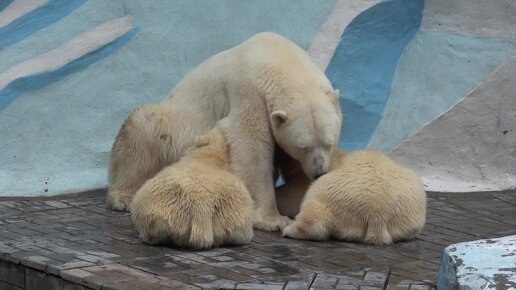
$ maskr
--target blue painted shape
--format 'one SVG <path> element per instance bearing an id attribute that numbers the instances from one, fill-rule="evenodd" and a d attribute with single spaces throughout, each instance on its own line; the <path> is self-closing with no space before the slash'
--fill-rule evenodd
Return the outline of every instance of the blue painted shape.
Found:
<path id="1" fill-rule="evenodd" d="M 85 68 L 91 64 L 107 56 L 127 43 L 137 32 L 139 28 L 134 28 L 122 36 L 96 50 L 84 55 L 76 60 L 71 62 L 60 68 L 53 71 L 45 72 L 17 79 L 0 91 L 0 111 L 1 111 L 17 98 L 27 92 L 39 89 L 58 81 L 68 75 Z"/>
<path id="2" fill-rule="evenodd" d="M 1 50 L 0 55 L 0 72 L 5 71 L 14 66 L 58 47 L 65 43 L 70 41 L 79 35 L 96 27 L 110 20 L 122 17 L 131 13 L 127 13 L 122 9 L 114 9 L 113 7 L 117 8 L 119 4 L 117 1 L 110 1 L 88 0 L 83 4 L 65 17 L 53 24 L 42 29 L 28 37 Z M 141 29 L 142 25 L 138 25 Z"/>
<path id="3" fill-rule="evenodd" d="M 0 11 L 1 11 L 10 4 L 12 4 L 10 3 L 14 0 L 0 0 Z"/>
<path id="4" fill-rule="evenodd" d="M 341 89 L 341 107 L 343 114 L 343 124 L 339 146 L 346 150 L 353 150 L 365 147 L 379 122 L 390 92 L 391 85 L 398 60 L 405 47 L 418 30 L 421 22 L 424 0 L 390 0 L 378 4 L 368 9 L 356 17 L 348 26 L 342 34 L 341 40 L 329 65 L 326 72 L 334 87 Z"/>
<path id="5" fill-rule="evenodd" d="M 278 179 L 276 180 L 275 187 L 279 187 L 285 184 L 285 182 L 282 176 L 280 175 Z"/>
<path id="6" fill-rule="evenodd" d="M 445 32 L 437 32 L 419 31 L 408 45 L 399 61 L 390 96 L 382 117 L 367 147 L 387 151 L 395 148 L 408 136 L 416 132 L 423 126 L 453 106 L 463 97 L 474 88 L 500 65 L 516 52 L 516 40 L 492 37 L 479 37 L 467 35 L 461 35 Z"/>
<path id="7" fill-rule="evenodd" d="M 0 28 L 0 51 L 9 46 L 29 36 L 43 28 L 44 28 L 58 21 L 83 4 L 86 0 L 50 0 L 44 5 L 18 18 L 4 27 Z"/>

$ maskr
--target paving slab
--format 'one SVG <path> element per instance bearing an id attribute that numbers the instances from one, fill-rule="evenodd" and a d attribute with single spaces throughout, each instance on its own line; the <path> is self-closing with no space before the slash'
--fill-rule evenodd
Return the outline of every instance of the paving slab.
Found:
<path id="1" fill-rule="evenodd" d="M 516 191 L 505 192 L 454 194 L 428 193 L 428 221 L 423 231 L 413 240 L 380 247 L 334 241 L 326 242 L 301 241 L 283 238 L 279 233 L 255 232 L 251 243 L 241 247 L 225 247 L 204 251 L 194 251 L 171 247 L 148 246 L 140 240 L 128 214 L 106 210 L 104 206 L 104 192 L 90 193 L 84 196 L 79 195 L 36 199 L 4 198 L 0 200 L 0 289 L 25 289 L 43 283 L 47 289 L 292 289 L 436 289 L 441 257 L 444 249 L 451 244 L 482 239 L 492 239 L 516 234 Z"/>

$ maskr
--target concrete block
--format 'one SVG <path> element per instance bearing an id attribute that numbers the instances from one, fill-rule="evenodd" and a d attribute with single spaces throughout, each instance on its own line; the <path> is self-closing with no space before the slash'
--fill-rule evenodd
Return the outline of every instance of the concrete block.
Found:
<path id="1" fill-rule="evenodd" d="M 439 272 L 438 289 L 516 289 L 516 235 L 494 239 L 490 239 L 454 244 L 447 247 L 444 251 Z"/>

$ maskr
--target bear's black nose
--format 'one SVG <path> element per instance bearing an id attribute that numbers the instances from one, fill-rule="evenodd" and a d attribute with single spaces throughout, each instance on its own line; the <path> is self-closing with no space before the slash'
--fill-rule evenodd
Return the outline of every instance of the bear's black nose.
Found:
<path id="1" fill-rule="evenodd" d="M 323 175 L 325 174 L 317 173 L 314 175 L 314 180 L 316 180 Z"/>

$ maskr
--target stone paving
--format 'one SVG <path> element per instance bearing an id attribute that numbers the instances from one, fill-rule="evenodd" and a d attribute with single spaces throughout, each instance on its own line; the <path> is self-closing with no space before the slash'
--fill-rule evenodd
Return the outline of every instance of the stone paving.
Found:
<path id="1" fill-rule="evenodd" d="M 282 238 L 279 234 L 257 231 L 251 244 L 241 247 L 227 247 L 204 251 L 190 251 L 177 248 L 148 246 L 139 239 L 128 214 L 105 210 L 103 192 L 81 196 L 34 200 L 0 199 L 0 289 L 198 289 L 202 288 L 235 289 L 435 289 L 441 255 L 444 248 L 453 243 L 516 234 L 516 191 L 499 193 L 429 194 L 427 223 L 423 232 L 414 240 L 384 247 L 338 242 L 309 242 Z"/>

